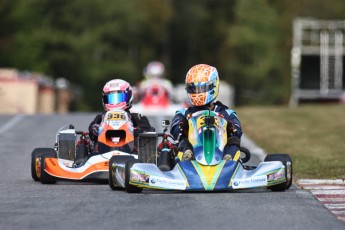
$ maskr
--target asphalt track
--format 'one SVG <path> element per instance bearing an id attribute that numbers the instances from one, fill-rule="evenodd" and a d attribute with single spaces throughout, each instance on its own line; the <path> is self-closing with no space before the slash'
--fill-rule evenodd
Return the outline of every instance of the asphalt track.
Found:
<path id="1" fill-rule="evenodd" d="M 107 184 L 60 182 L 54 185 L 43 185 L 32 180 L 30 172 L 30 155 L 33 148 L 38 147 L 52 147 L 55 140 L 55 134 L 58 128 L 66 124 L 74 124 L 77 130 L 85 130 L 95 114 L 72 114 L 68 115 L 4 116 L 0 116 L 0 230 L 16 229 L 119 229 L 254 229 L 345 229 L 345 225 L 332 214 L 308 192 L 294 187 L 284 192 L 274 192 L 264 189 L 217 193 L 196 193 L 170 192 L 146 190 L 141 194 L 128 194 L 123 191 L 112 191 Z M 160 125 L 159 121 L 153 121 L 155 126 Z"/>

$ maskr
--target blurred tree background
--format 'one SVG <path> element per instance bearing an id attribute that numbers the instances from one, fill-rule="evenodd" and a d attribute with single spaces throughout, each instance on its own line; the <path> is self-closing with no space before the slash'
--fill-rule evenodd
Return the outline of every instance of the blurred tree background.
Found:
<path id="1" fill-rule="evenodd" d="M 83 88 L 83 98 L 74 109 L 81 111 L 101 109 L 101 89 L 105 82 L 113 78 L 122 78 L 134 85 L 142 79 L 142 70 L 149 61 L 160 60 L 166 65 L 166 77 L 176 84 L 183 83 L 186 72 L 193 64 L 206 63 L 217 67 L 221 78 L 236 87 L 236 105 L 261 104 L 286 104 L 290 96 L 290 52 L 292 44 L 292 22 L 295 17 L 313 17 L 319 19 L 344 19 L 345 11 L 345 0 L 306 0 L 294 2 L 287 0 L 191 0 L 187 1 L 167 0 L 72 0 L 0 0 L 0 67 L 14 67 L 18 69 L 44 73 L 54 78 L 66 78 L 72 83 Z"/>

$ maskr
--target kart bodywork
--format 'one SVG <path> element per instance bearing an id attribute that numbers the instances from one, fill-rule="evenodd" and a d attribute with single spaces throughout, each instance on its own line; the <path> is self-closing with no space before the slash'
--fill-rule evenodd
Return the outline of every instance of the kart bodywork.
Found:
<path id="1" fill-rule="evenodd" d="M 109 160 L 112 156 L 117 155 L 128 155 L 137 158 L 137 155 L 125 153 L 120 151 L 115 150 L 102 154 L 95 154 L 89 157 L 83 165 L 79 166 L 74 166 L 74 161 L 63 159 L 56 157 L 44 157 L 44 171 L 56 180 L 63 179 L 81 181 L 97 181 L 108 180 Z"/>
<path id="2" fill-rule="evenodd" d="M 261 162 L 257 167 L 251 166 L 244 166 L 240 161 L 226 160 L 222 160 L 219 164 L 211 166 L 207 165 L 200 165 L 196 160 L 188 161 L 182 161 L 176 164 L 172 170 L 168 171 L 162 171 L 153 163 L 140 163 L 137 161 L 131 166 L 130 171 L 126 179 L 126 174 L 125 161 L 120 162 L 116 162 L 117 155 L 110 166 L 110 173 L 112 170 L 117 186 L 126 188 L 125 180 L 128 180 L 128 184 L 140 188 L 144 188 L 168 190 L 212 191 L 218 191 L 264 187 L 273 187 L 279 185 L 283 185 L 279 191 L 287 189 L 289 184 L 291 185 L 292 177 L 291 161 L 273 161 Z M 128 156 L 127 161 L 133 157 Z"/>
<path id="3" fill-rule="evenodd" d="M 115 155 L 122 155 L 131 156 L 137 159 L 137 155 L 131 153 L 130 149 L 134 144 L 134 136 L 133 125 L 126 111 L 119 110 L 113 110 L 107 112 L 104 116 L 100 125 L 97 146 L 90 147 L 91 143 L 87 132 L 80 131 L 76 131 L 73 125 L 64 126 L 57 131 L 54 148 L 37 148 L 32 151 L 31 168 L 32 178 L 36 181 L 40 181 L 45 184 L 49 184 L 54 183 L 58 180 L 87 181 L 107 181 L 109 176 L 109 159 Z"/>
<path id="4" fill-rule="evenodd" d="M 194 156 L 193 160 L 179 161 L 173 166 L 171 170 L 163 171 L 157 166 L 157 162 L 146 162 L 141 160 L 140 151 L 139 158 L 135 160 L 130 157 L 121 157 L 115 156 L 111 158 L 109 165 L 110 186 L 114 189 L 118 187 L 125 188 L 127 192 L 140 193 L 143 188 L 167 190 L 208 191 L 218 191 L 264 187 L 269 188 L 274 191 L 283 191 L 289 188 L 292 182 L 292 161 L 288 154 L 271 154 L 266 157 L 265 161 L 256 166 L 244 166 L 244 159 L 248 161 L 250 157 L 250 153 L 246 148 L 241 148 L 241 152 L 247 156 L 243 158 L 239 152 L 232 160 L 222 160 L 223 150 L 226 139 L 226 120 L 213 111 L 203 111 L 193 115 L 189 120 L 189 141 L 193 146 L 194 152 Z M 152 133 L 150 138 L 159 136 L 159 134 Z M 156 152 L 153 153 L 157 157 Z"/>

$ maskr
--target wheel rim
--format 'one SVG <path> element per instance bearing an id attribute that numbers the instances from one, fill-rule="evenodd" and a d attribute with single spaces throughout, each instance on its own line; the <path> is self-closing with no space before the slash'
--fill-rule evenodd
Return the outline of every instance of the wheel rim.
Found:
<path id="1" fill-rule="evenodd" d="M 41 176 L 41 159 L 39 158 L 35 158 L 35 164 L 36 174 L 39 179 Z"/>
<path id="2" fill-rule="evenodd" d="M 116 164 L 114 163 L 112 163 L 111 168 L 111 175 L 113 187 L 114 185 L 116 188 L 117 185 L 115 181 L 117 180 L 115 180 L 116 176 Z"/>
<path id="3" fill-rule="evenodd" d="M 291 163 L 292 162 L 288 161 L 286 163 L 286 170 L 287 176 L 286 174 L 287 184 L 289 184 L 292 179 L 291 176 L 292 172 L 291 174 L 292 166 L 291 168 Z"/>

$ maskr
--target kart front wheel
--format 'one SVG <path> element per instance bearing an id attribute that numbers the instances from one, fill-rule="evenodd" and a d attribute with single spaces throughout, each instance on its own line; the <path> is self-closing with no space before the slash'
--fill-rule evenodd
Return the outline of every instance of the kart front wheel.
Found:
<path id="1" fill-rule="evenodd" d="M 112 156 L 109 161 L 109 185 L 112 190 L 117 190 L 124 189 L 117 183 L 116 179 L 117 167 L 117 165 L 125 165 L 126 162 L 130 159 L 135 159 L 131 156 Z M 122 167 L 117 170 L 122 170 Z M 120 175 L 122 174 L 121 172 Z"/>
<path id="2" fill-rule="evenodd" d="M 54 151 L 46 152 L 41 156 L 40 161 L 41 168 L 40 169 L 40 180 L 42 184 L 55 184 L 56 182 L 56 178 L 47 173 L 45 170 L 46 165 L 45 164 L 45 159 L 48 158 L 56 158 L 56 152 L 52 149 Z"/>
<path id="3" fill-rule="evenodd" d="M 31 156 L 31 175 L 34 181 L 39 181 L 41 176 L 41 164 L 40 160 L 42 155 L 46 154 L 50 154 L 56 156 L 55 150 L 51 148 L 36 148 L 32 151 Z"/>
<path id="4" fill-rule="evenodd" d="M 283 183 L 271 186 L 272 187 L 268 187 L 273 191 L 284 191 L 290 188 L 292 184 L 292 172 L 293 174 L 292 165 L 292 161 L 291 157 L 287 154 L 271 154 L 267 155 L 264 161 L 266 162 L 269 161 L 281 161 L 282 163 L 285 167 L 285 175 L 286 181 Z"/>
<path id="5" fill-rule="evenodd" d="M 141 162 L 137 159 L 131 159 L 127 161 L 125 165 L 125 188 L 126 192 L 131 193 L 141 193 L 143 189 L 134 185 L 133 185 L 129 183 L 130 179 L 130 175 L 132 166 L 136 163 L 140 163 Z"/>

